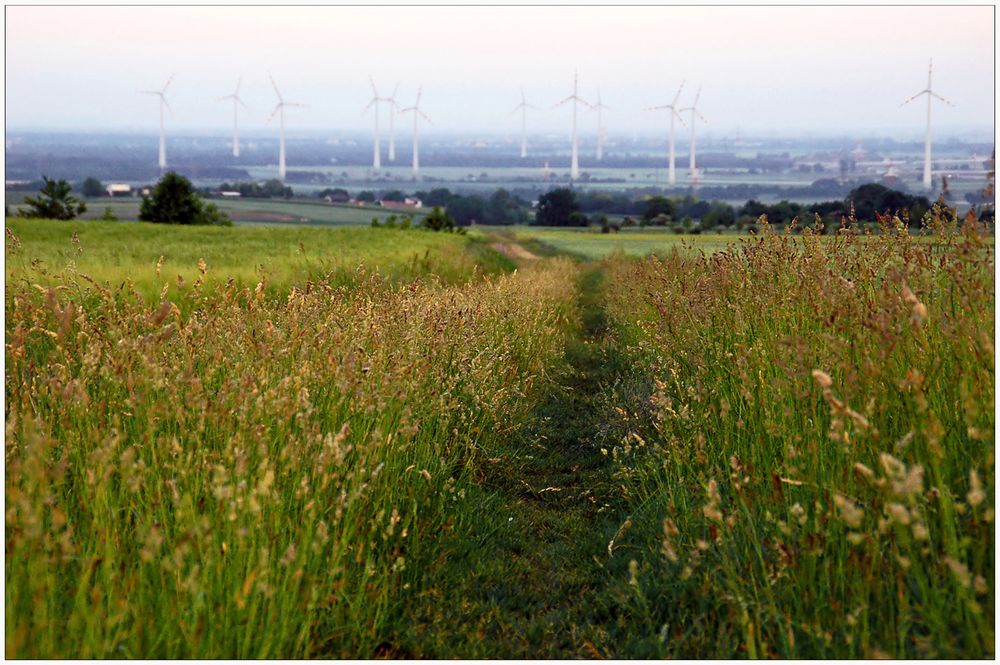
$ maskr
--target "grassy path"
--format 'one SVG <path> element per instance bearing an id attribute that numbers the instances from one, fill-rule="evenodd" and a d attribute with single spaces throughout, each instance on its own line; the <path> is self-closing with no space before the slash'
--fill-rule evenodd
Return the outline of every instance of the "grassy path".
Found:
<path id="1" fill-rule="evenodd" d="M 615 630 L 614 594 L 607 587 L 627 576 L 627 559 L 617 553 L 609 558 L 608 545 L 627 517 L 612 480 L 608 458 L 600 453 L 606 420 L 595 400 L 605 382 L 612 381 L 620 366 L 610 341 L 599 292 L 602 274 L 594 267 L 585 272 L 580 284 L 579 303 L 583 318 L 568 342 L 558 383 L 539 405 L 533 420 L 503 451 L 490 451 L 494 463 L 479 481 L 482 492 L 465 528 L 455 532 L 474 535 L 449 545 L 450 557 L 437 569 L 432 590 L 408 609 L 414 620 L 402 643 L 386 646 L 383 655 L 448 658 L 590 658 L 615 656 L 611 635 Z"/>

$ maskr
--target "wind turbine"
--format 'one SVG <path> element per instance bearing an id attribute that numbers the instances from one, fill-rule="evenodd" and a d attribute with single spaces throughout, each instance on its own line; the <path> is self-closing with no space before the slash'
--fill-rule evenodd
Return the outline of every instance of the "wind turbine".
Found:
<path id="1" fill-rule="evenodd" d="M 392 97 L 380 97 L 372 78 L 369 74 L 369 79 L 373 94 L 373 96 L 365 108 L 362 113 L 367 112 L 374 104 L 375 110 L 374 117 L 374 124 L 373 169 L 377 171 L 381 168 L 381 161 L 380 154 L 381 150 L 379 124 L 379 102 L 390 102 L 390 130 L 391 134 L 390 139 L 390 160 L 394 160 L 395 156 L 394 138 L 392 110 L 392 105 L 397 105 L 394 98 L 395 90 Z"/>
<path id="2" fill-rule="evenodd" d="M 646 109 L 654 111 L 661 110 L 670 110 L 670 116 L 669 162 L 668 177 L 668 182 L 671 186 L 676 184 L 675 157 L 675 120 L 680 120 L 682 125 L 685 124 L 682 117 L 678 111 L 677 106 L 679 98 L 684 86 L 683 79 L 671 104 L 654 107 L 650 107 Z"/>
<path id="3" fill-rule="evenodd" d="M 394 117 L 399 110 L 399 106 L 396 100 L 396 95 L 400 84 L 397 84 L 393 91 L 392 95 L 384 99 L 387 103 L 389 107 L 389 140 L 388 157 L 389 161 L 395 161 L 396 156 L 395 147 L 394 122 Z"/>
<path id="4" fill-rule="evenodd" d="M 284 181 L 286 174 L 286 152 L 284 122 L 284 110 L 285 106 L 298 107 L 306 106 L 298 103 L 286 102 L 283 98 L 273 78 L 269 72 L 268 76 L 278 98 L 278 102 L 274 110 L 267 120 L 268 124 L 273 119 L 276 114 L 279 116 L 280 130 L 279 155 L 279 179 Z"/>
<path id="5" fill-rule="evenodd" d="M 597 103 L 590 108 L 597 111 L 598 129 L 596 153 L 596 160 L 601 162 L 603 154 L 603 145 L 607 135 L 606 129 L 603 125 L 602 118 L 602 109 L 613 110 L 602 103 L 601 98 L 600 90 L 598 87 L 597 96 Z"/>
<path id="6" fill-rule="evenodd" d="M 239 157 L 240 153 L 240 148 L 239 143 L 237 105 L 242 105 L 245 109 L 248 108 L 244 102 L 239 96 L 240 89 L 242 80 L 242 76 L 240 76 L 234 93 L 220 98 L 218 101 L 229 99 L 233 99 L 233 118 L 234 122 L 233 145 L 233 157 Z"/>
<path id="7" fill-rule="evenodd" d="M 510 114 L 511 116 L 519 110 L 522 110 L 522 128 L 520 157 L 524 159 L 527 155 L 526 130 L 526 113 L 527 109 L 537 109 L 537 107 L 529 104 L 526 102 L 523 85 L 521 88 L 521 103 L 512 110 Z"/>
<path id="8" fill-rule="evenodd" d="M 923 177 L 923 187 L 929 191 L 932 187 L 931 164 L 931 106 L 932 98 L 936 98 L 950 106 L 956 106 L 939 95 L 932 90 L 932 60 L 930 60 L 928 71 L 928 83 L 927 88 L 919 92 L 903 102 L 900 106 L 903 106 L 923 95 L 927 94 L 927 122 L 925 140 Z"/>
<path id="9" fill-rule="evenodd" d="M 560 102 L 552 108 L 556 108 L 570 101 L 573 102 L 572 141 L 571 164 L 570 176 L 572 181 L 579 178 L 578 150 L 577 133 L 577 102 L 582 103 L 589 108 L 593 108 L 590 104 L 578 96 L 578 76 L 575 69 L 574 76 L 573 94 Z"/>
<path id="10" fill-rule="evenodd" d="M 398 112 L 401 114 L 406 113 L 413 113 L 413 159 L 412 164 L 413 176 L 415 179 L 419 177 L 419 150 L 418 139 L 419 117 L 423 117 L 427 122 L 431 122 L 430 118 L 420 110 L 419 105 L 422 92 L 422 86 L 418 88 L 416 100 L 413 106 L 402 109 Z"/>
<path id="11" fill-rule="evenodd" d="M 696 116 L 706 123 L 708 122 L 697 109 L 697 103 L 700 97 L 701 87 L 699 87 L 694 100 L 691 106 L 678 110 L 681 111 L 691 111 L 691 133 L 690 156 L 690 162 L 689 166 L 691 179 L 697 181 L 695 138 Z"/>
<path id="12" fill-rule="evenodd" d="M 160 127 L 159 148 L 159 157 L 158 164 L 162 174 L 166 167 L 165 140 L 164 111 L 164 107 L 170 112 L 170 108 L 166 100 L 165 95 L 166 91 L 175 75 L 171 74 L 166 83 L 161 90 L 155 91 L 138 91 L 142 94 L 146 94 L 158 96 L 160 101 L 159 112 Z"/>

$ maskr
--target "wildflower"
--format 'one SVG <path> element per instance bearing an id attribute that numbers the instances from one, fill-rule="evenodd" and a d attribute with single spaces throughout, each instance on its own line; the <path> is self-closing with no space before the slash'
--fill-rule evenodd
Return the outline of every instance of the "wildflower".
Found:
<path id="1" fill-rule="evenodd" d="M 887 505 L 886 508 L 892 520 L 904 526 L 909 525 L 911 520 L 910 514 L 906 507 L 898 503 L 892 502 Z"/>
<path id="2" fill-rule="evenodd" d="M 804 525 L 807 520 L 807 515 L 805 509 L 799 503 L 795 503 L 790 509 L 792 515 L 800 525 Z"/>
<path id="3" fill-rule="evenodd" d="M 812 375 L 821 388 L 826 389 L 830 388 L 833 383 L 832 378 L 826 373 L 822 371 L 817 369 L 812 371 Z"/>
<path id="4" fill-rule="evenodd" d="M 702 510 L 705 517 L 716 522 L 723 522 L 723 515 L 719 508 L 721 499 L 716 481 L 713 478 L 709 483 L 707 490 L 707 497 L 708 501 Z"/>
<path id="5" fill-rule="evenodd" d="M 860 475 L 867 479 L 871 479 L 875 477 L 874 471 L 862 463 L 858 462 L 853 465 L 853 469 Z"/>
<path id="6" fill-rule="evenodd" d="M 880 461 L 887 476 L 894 479 L 900 479 L 904 477 L 906 473 L 906 469 L 905 464 L 888 453 L 884 452 L 880 454 Z"/>
<path id="7" fill-rule="evenodd" d="M 840 494 L 833 494 L 834 502 L 842 518 L 847 525 L 854 528 L 860 527 L 863 516 L 863 511 L 859 508 L 848 498 Z"/>
<path id="8" fill-rule="evenodd" d="M 944 556 L 941 561 L 946 564 L 961 585 L 966 588 L 971 588 L 972 582 L 972 578 L 967 566 L 955 559 L 949 556 Z"/>
<path id="9" fill-rule="evenodd" d="M 979 505 L 986 497 L 986 495 L 982 488 L 978 474 L 975 470 L 970 470 L 970 488 L 966 496 L 967 499 L 970 506 L 975 507 Z"/>
<path id="10" fill-rule="evenodd" d="M 893 482 L 893 490 L 896 495 L 905 497 L 915 495 L 921 493 L 923 489 L 923 468 L 919 465 L 914 465 L 905 476 L 901 480 Z"/>

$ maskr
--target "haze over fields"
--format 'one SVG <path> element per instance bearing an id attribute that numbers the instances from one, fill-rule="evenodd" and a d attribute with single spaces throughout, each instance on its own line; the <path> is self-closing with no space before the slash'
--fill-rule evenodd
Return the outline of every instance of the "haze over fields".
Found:
<path id="1" fill-rule="evenodd" d="M 371 128 L 371 116 L 361 114 L 371 95 L 367 77 L 371 74 L 385 95 L 399 82 L 399 100 L 409 106 L 422 83 L 423 107 L 434 122 L 425 132 L 517 132 L 520 118 L 511 115 L 523 83 L 528 101 L 541 108 L 528 116 L 532 131 L 568 132 L 570 109 L 550 107 L 571 93 L 573 70 L 579 69 L 581 97 L 592 100 L 600 86 L 609 131 L 663 131 L 667 116 L 642 111 L 647 106 L 669 103 L 682 79 L 688 81 L 680 105 L 688 105 L 700 84 L 705 135 L 741 132 L 883 134 L 899 139 L 922 138 L 926 112 L 922 102 L 899 108 L 901 102 L 926 86 L 928 58 L 934 58 L 934 88 L 956 106 L 935 108 L 935 136 L 994 131 L 993 7 L 896 7 L 8 7 L 6 11 L 6 125 L 8 130 L 84 130 L 157 132 L 157 101 L 136 91 L 161 88 L 171 74 L 169 131 L 224 131 L 231 126 L 231 107 L 218 101 L 243 75 L 244 131 L 276 131 L 264 122 L 276 102 L 265 72 L 271 70 L 286 99 L 309 105 L 290 110 L 285 120 L 290 133 Z M 595 123 L 594 114 L 581 112 L 581 128 Z"/>

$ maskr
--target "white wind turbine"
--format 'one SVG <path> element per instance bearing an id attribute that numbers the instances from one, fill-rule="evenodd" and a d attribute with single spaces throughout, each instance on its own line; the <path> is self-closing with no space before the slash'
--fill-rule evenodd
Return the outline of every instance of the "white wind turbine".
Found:
<path id="1" fill-rule="evenodd" d="M 245 109 L 248 108 L 243 100 L 239 96 L 240 89 L 242 80 L 242 76 L 240 76 L 234 93 L 220 98 L 218 101 L 223 101 L 229 99 L 233 100 L 233 119 L 234 123 L 233 140 L 233 157 L 240 157 L 240 151 L 238 127 L 238 105 L 242 105 Z"/>
<path id="2" fill-rule="evenodd" d="M 165 97 L 166 91 L 175 75 L 171 74 L 166 83 L 161 90 L 155 91 L 138 91 L 142 94 L 146 94 L 158 96 L 160 101 L 159 110 L 160 131 L 159 144 L 159 157 L 158 164 L 162 174 L 166 167 L 165 138 L 164 113 L 165 107 L 169 112 L 170 108 Z"/>
<path id="3" fill-rule="evenodd" d="M 596 104 L 591 107 L 591 110 L 596 110 L 597 114 L 598 128 L 596 154 L 596 160 L 601 162 L 603 155 L 603 146 L 607 136 L 607 132 L 602 120 L 602 109 L 612 110 L 611 108 L 603 104 L 601 98 L 600 90 L 598 87 Z"/>
<path id="4" fill-rule="evenodd" d="M 280 134 L 279 149 L 279 179 L 284 181 L 286 174 L 286 151 L 284 121 L 284 109 L 286 106 L 293 107 L 303 107 L 306 105 L 290 102 L 286 102 L 283 98 L 273 78 L 269 72 L 268 76 L 278 98 L 278 102 L 274 110 L 267 120 L 268 124 L 273 119 L 276 114 L 279 116 Z"/>
<path id="5" fill-rule="evenodd" d="M 578 76 L 575 70 L 574 79 L 573 94 L 564 99 L 552 108 L 556 108 L 570 101 L 574 102 L 573 103 L 572 140 L 571 163 L 571 169 L 570 174 L 572 181 L 579 178 L 578 150 L 577 131 L 577 102 L 582 103 L 589 108 L 593 108 L 590 104 L 578 96 Z"/>
<path id="6" fill-rule="evenodd" d="M 389 138 L 388 157 L 389 161 L 395 161 L 396 156 L 395 145 L 394 120 L 395 115 L 399 112 L 399 106 L 396 100 L 396 95 L 398 92 L 399 84 L 397 84 L 394 89 L 392 94 L 383 100 L 388 103 L 389 113 Z"/>
<path id="7" fill-rule="evenodd" d="M 537 109 L 537 107 L 529 104 L 526 102 L 523 85 L 521 87 L 521 102 L 511 111 L 510 115 L 514 115 L 519 109 L 522 113 L 522 123 L 521 144 L 520 157 L 524 159 L 527 155 L 526 126 L 526 113 L 527 109 Z"/>
<path id="8" fill-rule="evenodd" d="M 691 132 L 690 155 L 690 162 L 689 166 L 690 172 L 690 179 L 697 180 L 695 140 L 695 135 L 696 117 L 707 123 L 707 121 L 697 109 L 697 103 L 700 97 L 701 86 L 699 88 L 691 106 L 678 110 L 681 111 L 691 111 Z"/>
<path id="9" fill-rule="evenodd" d="M 419 108 L 419 105 L 422 92 L 422 86 L 418 88 L 416 100 L 413 106 L 402 109 L 398 112 L 401 114 L 406 113 L 413 113 L 413 148 L 412 169 L 414 178 L 419 178 L 419 147 L 418 140 L 419 116 L 428 122 L 431 122 L 430 118 Z"/>
<path id="10" fill-rule="evenodd" d="M 933 91 L 931 82 L 932 76 L 932 60 L 930 60 L 928 71 L 928 83 L 927 88 L 919 92 L 903 102 L 900 106 L 903 106 L 923 95 L 927 94 L 927 121 L 925 139 L 923 178 L 923 187 L 928 190 L 932 189 L 931 160 L 931 106 L 932 98 L 936 98 L 950 106 L 956 106 L 949 101 L 945 99 Z"/>
<path id="11" fill-rule="evenodd" d="M 395 90 L 392 97 L 380 97 L 372 78 L 369 74 L 369 79 L 373 95 L 367 106 L 363 109 L 362 113 L 366 112 L 374 105 L 375 109 L 374 116 L 373 159 L 373 170 L 379 170 L 381 167 L 381 151 L 379 117 L 379 108 L 380 102 L 390 102 L 390 131 L 392 132 L 393 125 L 392 110 L 392 105 L 395 105 Z M 395 156 L 394 137 L 390 136 L 390 159 L 394 160 Z"/>
<path id="12" fill-rule="evenodd" d="M 669 157 L 668 182 L 671 185 L 676 184 L 675 157 L 675 120 L 680 120 L 682 125 L 685 124 L 682 117 L 678 111 L 677 106 L 679 98 L 684 86 L 683 79 L 671 104 L 647 108 L 646 110 L 656 111 L 661 110 L 670 110 L 670 116 Z"/>

